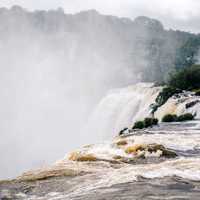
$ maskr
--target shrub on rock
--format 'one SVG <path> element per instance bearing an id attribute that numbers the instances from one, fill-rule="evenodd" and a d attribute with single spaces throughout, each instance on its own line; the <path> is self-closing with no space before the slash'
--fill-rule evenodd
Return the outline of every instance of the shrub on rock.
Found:
<path id="1" fill-rule="evenodd" d="M 196 96 L 200 96 L 200 90 L 198 91 L 196 91 L 195 94 Z"/>
<path id="2" fill-rule="evenodd" d="M 144 121 L 139 121 L 135 122 L 135 123 L 133 127 L 133 129 L 141 129 L 145 128 L 145 124 Z"/>
<path id="3" fill-rule="evenodd" d="M 153 118 L 152 121 L 153 126 L 154 125 L 158 125 L 159 120 L 157 118 Z"/>
<path id="4" fill-rule="evenodd" d="M 135 122 L 134 127 L 133 125 L 133 129 L 141 129 L 151 127 L 158 124 L 158 119 L 154 118 L 146 118 L 142 121 L 139 121 Z"/>
<path id="5" fill-rule="evenodd" d="M 181 89 L 177 89 L 176 87 L 167 86 L 166 88 L 165 86 L 159 94 L 157 98 L 156 99 L 156 103 L 158 104 L 158 108 L 159 107 L 166 103 L 169 98 L 176 94 L 180 94 L 182 91 Z"/>
<path id="6" fill-rule="evenodd" d="M 153 119 L 151 118 L 145 118 L 144 121 L 145 128 L 151 127 L 153 124 Z"/>
<path id="7" fill-rule="evenodd" d="M 162 122 L 173 122 L 177 121 L 177 115 L 168 114 L 166 115 L 162 118 Z"/>
<path id="8" fill-rule="evenodd" d="M 187 113 L 179 116 L 170 114 L 165 115 L 162 119 L 162 122 L 179 122 L 192 120 L 194 119 L 194 115 L 191 114 L 191 113 Z"/>
<path id="9" fill-rule="evenodd" d="M 187 121 L 195 119 L 194 118 L 194 116 L 190 113 L 185 113 L 187 114 L 180 115 L 177 119 L 177 121 L 181 122 L 182 121 Z"/>

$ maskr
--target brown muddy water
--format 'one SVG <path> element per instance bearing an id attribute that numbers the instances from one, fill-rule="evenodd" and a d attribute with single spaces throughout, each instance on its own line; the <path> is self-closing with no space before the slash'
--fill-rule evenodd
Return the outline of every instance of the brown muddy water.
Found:
<path id="1" fill-rule="evenodd" d="M 143 131 L 135 132 L 132 134 L 120 138 L 116 138 L 111 142 L 106 142 L 101 144 L 91 145 L 82 148 L 73 153 L 73 160 L 70 160 L 72 154 L 68 154 L 65 158 L 46 168 L 28 172 L 19 177 L 14 180 L 0 182 L 0 195 L 1 199 L 43 200 L 137 200 L 141 199 L 150 200 L 158 199 L 163 200 L 167 199 L 174 200 L 200 200 L 200 137 L 199 120 L 194 122 L 165 124 L 164 123 L 157 127 Z M 141 144 L 146 147 L 150 144 L 160 144 L 168 150 L 176 153 L 176 157 L 164 156 L 159 148 L 154 152 L 148 152 L 142 149 L 138 150 L 137 153 L 132 154 L 136 145 L 141 149 Z M 76 160 L 74 155 L 93 155 L 92 160 Z"/>

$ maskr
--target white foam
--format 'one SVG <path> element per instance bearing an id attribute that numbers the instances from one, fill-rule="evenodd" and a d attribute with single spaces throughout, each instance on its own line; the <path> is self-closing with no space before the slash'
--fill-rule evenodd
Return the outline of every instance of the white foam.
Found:
<path id="1" fill-rule="evenodd" d="M 158 95 L 162 88 L 160 87 L 155 87 L 150 83 L 141 83 L 125 88 L 114 90 L 107 94 L 98 105 L 89 122 L 89 126 L 88 130 L 91 134 L 95 134 L 100 140 L 110 139 L 118 134 L 120 130 L 124 129 L 126 127 L 132 128 L 134 122 L 138 120 L 142 120 L 146 117 L 151 116 L 151 110 L 150 105 L 154 103 Z M 196 119 L 200 119 L 200 104 L 198 103 L 193 106 L 186 108 L 186 104 L 197 101 L 200 101 L 200 97 L 194 95 L 190 92 L 185 92 L 181 94 L 180 93 L 179 97 L 174 96 L 168 99 L 168 101 L 155 112 L 155 117 L 157 117 L 160 121 L 164 115 L 169 114 L 174 114 L 179 115 L 187 113 L 191 113 L 196 115 Z"/>
<path id="2" fill-rule="evenodd" d="M 159 134 L 157 133 L 153 134 L 149 134 L 137 135 L 130 137 L 130 139 L 135 141 L 136 144 L 141 144 L 158 143 L 163 145 L 168 148 L 172 148 L 172 149 L 185 151 L 189 150 L 193 150 L 198 147 L 200 146 L 200 131 L 199 131 L 195 133 L 187 134 L 183 134 L 185 133 L 183 130 L 183 133 L 171 134 L 166 134 L 168 133 L 163 134 Z"/>
<path id="3" fill-rule="evenodd" d="M 196 119 L 200 119 L 200 104 L 198 103 L 195 104 L 195 105 L 188 108 L 186 108 L 186 105 L 189 103 L 197 101 L 200 101 L 200 97 L 199 96 L 195 96 L 190 92 L 186 92 L 182 94 L 181 93 L 179 98 L 178 98 L 174 96 L 168 99 L 168 100 L 163 106 L 159 107 L 155 114 L 155 118 L 156 116 L 160 121 L 164 115 L 169 114 L 174 114 L 178 115 L 178 116 L 186 113 L 190 113 L 194 115 Z"/>
<path id="4" fill-rule="evenodd" d="M 179 159 L 167 161 L 158 164 L 154 164 L 132 165 L 128 165 L 122 168 L 110 171 L 104 176 L 102 178 L 96 185 L 94 183 L 93 187 L 100 187 L 100 185 L 106 187 L 116 184 L 129 182 L 132 181 L 137 181 L 137 177 L 140 176 L 153 179 L 154 178 L 161 178 L 169 176 L 178 176 L 187 179 L 199 181 L 200 179 L 200 158 L 179 158 Z"/>
<path id="5" fill-rule="evenodd" d="M 91 118 L 89 125 L 91 134 L 101 135 L 102 139 L 109 139 L 118 134 L 120 130 L 126 127 L 132 127 L 134 122 L 145 117 L 149 116 L 150 112 L 150 105 L 155 102 L 155 98 L 156 98 L 161 89 L 160 87 L 151 87 L 154 85 L 147 83 L 141 83 L 126 88 L 115 90 L 111 92 L 100 102 Z"/>

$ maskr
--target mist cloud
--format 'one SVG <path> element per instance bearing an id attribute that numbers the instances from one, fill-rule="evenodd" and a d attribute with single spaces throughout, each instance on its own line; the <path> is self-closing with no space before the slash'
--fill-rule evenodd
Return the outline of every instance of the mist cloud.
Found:
<path id="1" fill-rule="evenodd" d="M 1 8 L 3 6 L 9 7 L 15 4 L 20 5 L 30 10 L 39 9 L 54 9 L 58 7 L 63 7 L 66 13 L 73 13 L 78 12 L 81 10 L 95 9 L 104 14 L 116 15 L 117 16 L 134 18 L 137 16 L 143 15 L 155 18 L 161 20 L 165 27 L 170 28 L 177 29 L 194 32 L 200 32 L 200 26 L 198 22 L 200 17 L 200 12 L 199 14 L 200 6 L 200 1 L 194 0 L 168 0 L 164 1 L 156 0 L 103 0 L 66 0 L 42 0 L 44 1 L 36 0 L 14 0 L 10 1 L 6 0 L 2 0 L 0 3 Z"/>

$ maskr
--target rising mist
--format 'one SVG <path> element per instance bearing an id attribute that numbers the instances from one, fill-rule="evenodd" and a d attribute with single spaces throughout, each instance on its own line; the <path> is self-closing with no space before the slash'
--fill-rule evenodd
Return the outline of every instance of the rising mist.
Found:
<path id="1" fill-rule="evenodd" d="M 0 129 L 1 133 L 0 152 L 1 161 L 0 172 L 0 178 L 12 177 L 25 170 L 43 165 L 63 157 L 69 151 L 82 145 L 99 141 L 94 133 L 85 132 L 84 128 L 88 122 L 89 117 L 99 100 L 105 95 L 108 90 L 141 81 L 161 81 L 166 79 L 165 75 L 175 68 L 175 53 L 191 34 L 180 32 L 166 31 L 159 21 L 143 17 L 138 18 L 134 21 L 127 19 L 101 15 L 94 10 L 82 12 L 74 15 L 66 15 L 62 9 L 47 11 L 41 11 L 29 12 L 17 6 L 10 9 L 0 8 L 0 83 Z"/>

